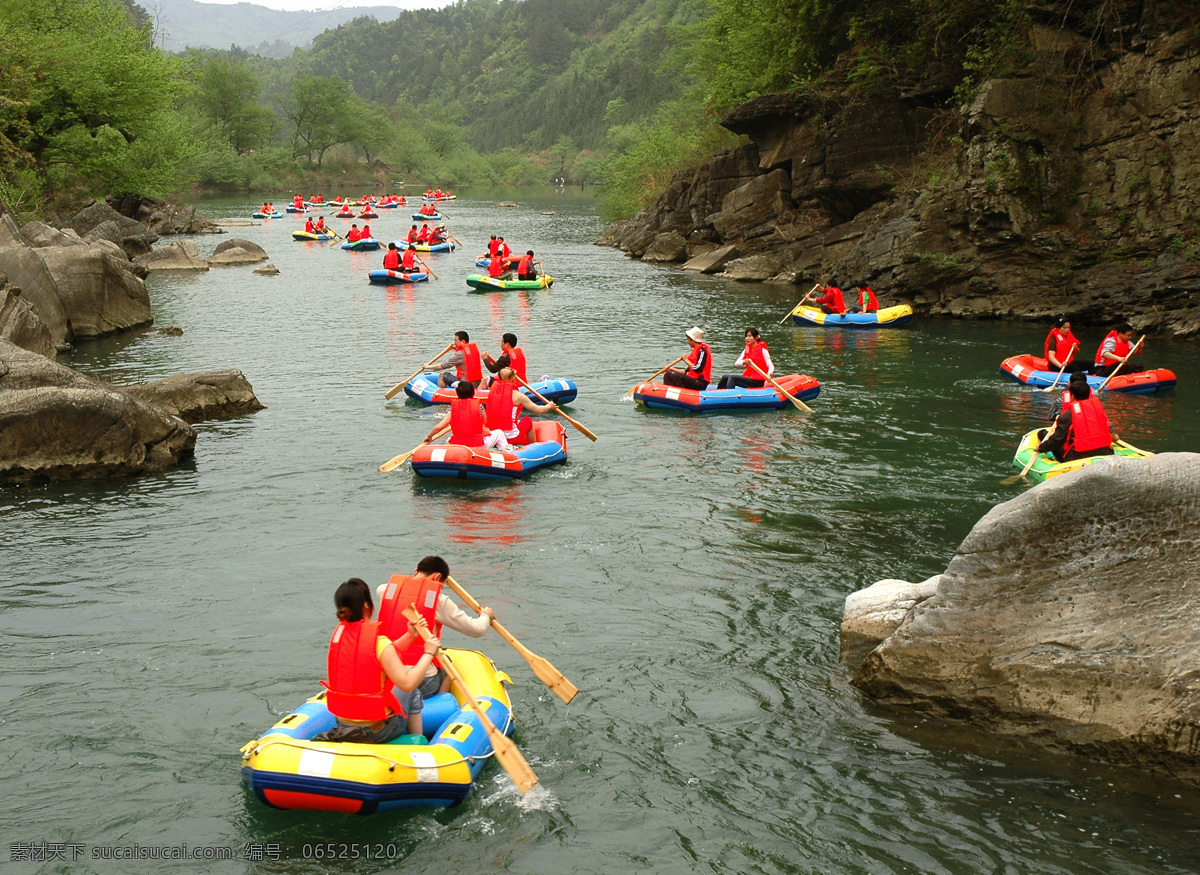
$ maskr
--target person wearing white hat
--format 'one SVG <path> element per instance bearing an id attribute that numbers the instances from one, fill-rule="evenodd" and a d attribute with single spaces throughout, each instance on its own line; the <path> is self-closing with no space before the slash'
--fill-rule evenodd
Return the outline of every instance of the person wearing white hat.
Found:
<path id="1" fill-rule="evenodd" d="M 687 366 L 686 370 L 669 369 L 664 373 L 663 380 L 665 385 L 698 390 L 706 390 L 711 380 L 712 364 L 710 347 L 704 341 L 704 331 L 698 326 L 692 328 L 685 333 L 691 351 L 685 359 Z"/>

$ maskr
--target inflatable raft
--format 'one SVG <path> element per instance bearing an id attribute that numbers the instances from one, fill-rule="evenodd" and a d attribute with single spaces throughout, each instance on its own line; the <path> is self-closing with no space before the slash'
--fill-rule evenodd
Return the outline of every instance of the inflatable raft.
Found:
<path id="1" fill-rule="evenodd" d="M 534 420 L 534 442 L 507 452 L 481 447 L 468 447 L 448 444 L 420 446 L 411 456 L 411 465 L 415 473 L 421 476 L 461 479 L 515 479 L 522 478 L 539 469 L 555 464 L 565 463 L 567 459 L 566 436 L 564 429 L 558 422 Z"/>
<path id="2" fill-rule="evenodd" d="M 1013 465 L 1020 472 L 1029 462 L 1031 455 L 1037 455 L 1037 459 L 1026 475 L 1031 480 L 1039 482 L 1074 471 L 1103 459 L 1110 459 L 1115 457 L 1141 459 L 1155 455 L 1131 446 L 1119 440 L 1114 443 L 1114 456 L 1095 456 L 1058 463 L 1050 453 L 1036 453 L 1036 448 L 1039 442 L 1037 429 L 1036 429 L 1024 435 L 1013 458 Z"/>
<path id="3" fill-rule="evenodd" d="M 330 233 L 321 233 L 302 231 L 293 231 L 292 236 L 294 240 L 311 242 L 312 241 L 326 241 L 334 239 L 334 234 Z"/>
<path id="4" fill-rule="evenodd" d="M 554 280 L 552 276 L 544 274 L 533 280 L 523 280 L 515 279 L 503 280 L 484 275 L 467 275 L 466 280 L 467 285 L 474 291 L 488 292 L 522 290 L 536 290 L 550 287 Z"/>
<path id="5" fill-rule="evenodd" d="M 438 212 L 430 214 L 426 214 L 416 213 L 410 215 L 414 221 L 422 221 L 426 222 L 437 221 L 441 221 L 444 217 Z"/>
<path id="6" fill-rule="evenodd" d="M 426 372 L 411 380 L 404 388 L 405 393 L 411 398 L 427 405 L 448 404 L 457 396 L 452 388 L 438 388 L 437 384 L 438 372 Z M 564 379 L 551 379 L 545 377 L 535 382 L 530 380 L 530 386 L 549 401 L 561 404 L 568 404 L 577 398 L 577 386 L 573 381 Z M 530 391 L 522 387 L 520 391 L 537 401 Z M 481 394 L 486 390 L 480 389 Z"/>
<path id="7" fill-rule="evenodd" d="M 285 208 L 286 213 L 305 213 L 309 212 L 309 207 L 306 206 L 301 208 L 298 208 L 293 205 L 290 205 Z"/>
<path id="8" fill-rule="evenodd" d="M 451 241 L 444 241 L 437 243 L 416 243 L 412 244 L 416 253 L 438 253 L 454 251 L 456 245 Z M 396 240 L 392 241 L 398 249 L 402 251 L 409 246 L 408 240 Z"/>
<path id="9" fill-rule="evenodd" d="M 363 251 L 378 250 L 381 245 L 379 241 L 374 238 L 368 237 L 357 240 L 352 242 L 348 241 L 342 244 L 341 249 L 351 251 Z"/>
<path id="10" fill-rule="evenodd" d="M 799 306 L 793 310 L 791 315 L 794 323 L 799 325 L 832 328 L 864 329 L 897 327 L 906 324 L 912 319 L 913 311 L 909 305 L 897 305 L 869 313 L 826 314 L 819 307 Z"/>
<path id="11" fill-rule="evenodd" d="M 281 218 L 284 216 L 276 212 L 268 213 L 264 213 L 260 211 L 252 213 L 252 218 L 260 219 L 271 218 Z"/>
<path id="12" fill-rule="evenodd" d="M 456 686 L 455 691 L 430 697 L 423 706 L 424 736 L 406 736 L 384 745 L 314 741 L 315 736 L 333 728 L 337 722 L 325 706 L 325 692 L 315 696 L 242 748 L 242 779 L 249 788 L 266 806 L 282 809 L 319 810 L 361 814 L 415 807 L 448 807 L 463 801 L 493 751 L 487 732 Z M 505 734 L 512 734 L 511 703 L 504 685 L 512 681 L 485 656 L 475 651 L 448 649 L 449 656 L 492 723 Z"/>
<path id="13" fill-rule="evenodd" d="M 378 219 L 378 214 L 373 211 L 365 211 L 359 213 L 356 217 L 367 219 Z"/>
<path id="14" fill-rule="evenodd" d="M 676 409 L 699 413 L 747 410 L 781 409 L 792 404 L 785 396 L 769 385 L 759 389 L 738 388 L 721 390 L 715 389 L 697 390 L 668 386 L 662 383 L 649 382 L 641 384 L 634 389 L 634 399 L 650 408 Z M 820 390 L 820 383 L 811 376 L 800 374 L 790 374 L 777 378 L 777 382 L 793 396 L 802 401 L 806 401 L 817 396 Z"/>
<path id="15" fill-rule="evenodd" d="M 388 269 L 374 269 L 368 273 L 369 282 L 375 284 L 399 284 L 423 282 L 428 281 L 428 274 L 420 272 L 407 273 Z"/>
<path id="16" fill-rule="evenodd" d="M 1004 375 L 1015 381 L 1032 387 L 1043 388 L 1056 385 L 1066 390 L 1070 374 L 1064 373 L 1060 378 L 1058 369 L 1051 370 L 1045 359 L 1031 355 L 1020 355 L 1007 358 L 999 366 Z M 1118 373 L 1108 383 L 1104 390 L 1131 394 L 1148 394 L 1173 389 L 1177 383 L 1176 375 L 1168 369 L 1161 368 L 1130 374 Z M 1095 392 L 1105 381 L 1105 377 L 1088 375 L 1088 384 Z"/>

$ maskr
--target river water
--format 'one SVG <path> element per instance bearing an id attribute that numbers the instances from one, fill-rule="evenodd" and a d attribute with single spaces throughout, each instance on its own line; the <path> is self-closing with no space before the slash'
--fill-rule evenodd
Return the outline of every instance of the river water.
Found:
<path id="1" fill-rule="evenodd" d="M 603 228 L 585 196 L 490 191 L 449 205 L 447 224 L 466 250 L 429 259 L 441 280 L 411 287 L 371 287 L 364 275 L 382 256 L 291 241 L 296 216 L 229 231 L 262 244 L 283 274 L 264 278 L 243 267 L 150 279 L 156 325 L 180 325 L 181 338 L 149 332 L 84 345 L 65 363 L 118 383 L 231 366 L 244 370 L 267 410 L 199 427 L 195 461 L 158 476 L 0 490 L 4 552 L 0 649 L 6 860 L 13 871 L 178 871 L 178 861 L 105 862 L 106 847 L 173 847 L 236 859 L 181 864 L 201 872 L 612 872 L 1198 872 L 1200 793 L 1164 779 L 1039 750 L 964 727 L 875 708 L 853 689 L 838 662 L 838 629 L 844 596 L 885 576 L 919 580 L 943 570 L 972 524 L 990 508 L 1028 487 L 1004 484 L 1018 435 L 1044 420 L 1052 399 L 1004 380 L 997 366 L 1006 355 L 1040 349 L 1046 326 L 916 320 L 907 329 L 847 334 L 776 325 L 804 289 L 728 282 L 637 262 L 593 243 Z M 514 679 L 515 739 L 543 783 L 523 799 L 494 763 L 468 800 L 455 810 L 356 817 L 266 809 L 241 786 L 239 748 L 316 691 L 333 616 L 332 591 L 349 575 L 377 584 L 430 552 L 445 555 L 456 578 L 583 691 L 565 707 L 495 634 L 481 645 Z M 574 378 L 581 391 L 570 412 L 601 437 L 596 444 L 569 430 L 569 463 L 513 484 L 417 480 L 407 468 L 381 475 L 375 467 L 419 442 L 439 412 L 383 392 L 445 346 L 459 328 L 497 355 L 502 332 L 517 333 L 533 373 Z M 707 329 L 719 372 L 732 369 L 746 325 L 761 328 L 780 372 L 808 372 L 823 382 L 811 416 L 797 411 L 704 417 L 645 411 L 620 396 L 687 348 L 682 333 L 695 324 Z M 1163 397 L 1106 397 L 1122 436 L 1149 451 L 1195 450 L 1200 354 L 1195 344 L 1152 338 L 1145 360 L 1177 370 L 1181 388 Z M 547 292 L 470 294 L 463 280 L 490 233 L 504 234 L 517 251 L 532 247 L 557 282 Z M 76 862 L 16 862 L 37 843 L 59 843 Z M 401 237 L 411 222 L 403 209 L 370 223 L 382 240 Z M 215 219 L 247 217 L 256 202 L 227 200 L 201 205 Z M 329 841 L 360 860 L 315 860 L 315 846 Z M 1103 332 L 1076 326 L 1090 353 Z M 362 860 L 382 843 L 391 860 Z M 196 238 L 207 253 L 223 238 Z"/>

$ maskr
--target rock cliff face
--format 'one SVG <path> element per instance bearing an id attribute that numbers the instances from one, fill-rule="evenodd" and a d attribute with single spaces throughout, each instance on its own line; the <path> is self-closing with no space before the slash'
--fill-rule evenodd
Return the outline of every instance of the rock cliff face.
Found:
<path id="1" fill-rule="evenodd" d="M 993 509 L 974 527 L 943 574 L 918 587 L 891 582 L 863 591 L 858 608 L 847 599 L 848 652 L 879 633 L 885 636 L 854 675 L 853 683 L 878 700 L 962 719 L 1105 760 L 1148 767 L 1200 785 L 1200 644 L 1195 631 L 1200 612 L 1200 455 L 1176 452 L 1140 461 L 1105 459 L 1076 473 L 1048 481 Z M 895 632 L 879 631 L 890 621 L 899 621 Z"/>
<path id="2" fill-rule="evenodd" d="M 680 263 L 731 246 L 737 257 L 692 266 L 732 278 L 809 285 L 818 280 L 848 287 L 870 284 L 886 304 L 909 302 L 918 313 L 984 318 L 1044 319 L 1065 313 L 1086 324 L 1129 320 L 1137 329 L 1189 335 L 1200 333 L 1200 56 L 1195 9 L 1187 5 L 1167 25 L 1152 3 L 1108 4 L 1120 13 L 1099 22 L 1101 0 L 1084 0 L 1061 8 L 1043 0 L 1029 0 L 1028 66 L 1015 75 L 982 83 L 969 106 L 954 106 L 950 88 L 935 86 L 866 99 L 766 95 L 736 109 L 721 123 L 750 142 L 676 178 L 654 206 L 613 227 L 602 241 L 646 259 Z"/>

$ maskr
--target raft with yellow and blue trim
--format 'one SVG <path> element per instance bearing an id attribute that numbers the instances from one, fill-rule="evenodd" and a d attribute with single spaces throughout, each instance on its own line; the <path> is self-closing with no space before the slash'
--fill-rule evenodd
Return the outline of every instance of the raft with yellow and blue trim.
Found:
<path id="1" fill-rule="evenodd" d="M 325 692 L 318 694 L 271 727 L 264 735 L 242 747 L 242 779 L 250 790 L 267 806 L 282 809 L 334 811 L 359 814 L 419 807 L 449 807 L 464 800 L 493 751 L 487 732 L 456 684 L 453 692 L 431 696 L 423 707 L 425 736 L 403 736 L 392 743 L 378 745 L 314 740 L 317 735 L 335 727 L 336 721 L 325 705 Z M 511 703 L 505 686 L 512 680 L 479 651 L 449 649 L 449 657 L 492 724 L 509 736 L 513 730 Z"/>
<path id="2" fill-rule="evenodd" d="M 827 314 L 819 308 L 800 305 L 796 307 L 791 314 L 793 323 L 804 326 L 829 328 L 867 329 L 899 327 L 911 321 L 914 313 L 909 305 L 897 305 L 869 313 Z"/>
<path id="3" fill-rule="evenodd" d="M 1035 482 L 1042 482 L 1057 476 L 1075 471 L 1105 459 L 1123 458 L 1132 459 L 1145 459 L 1155 454 L 1138 448 L 1116 439 L 1113 444 L 1113 454 L 1087 457 L 1059 463 L 1051 453 L 1037 453 L 1036 449 L 1040 442 L 1039 431 L 1036 429 L 1025 434 L 1022 438 L 1012 461 L 1013 466 L 1023 472 L 1032 455 L 1039 457 L 1024 475 Z"/>

